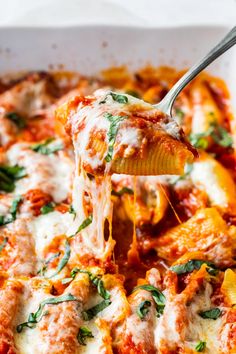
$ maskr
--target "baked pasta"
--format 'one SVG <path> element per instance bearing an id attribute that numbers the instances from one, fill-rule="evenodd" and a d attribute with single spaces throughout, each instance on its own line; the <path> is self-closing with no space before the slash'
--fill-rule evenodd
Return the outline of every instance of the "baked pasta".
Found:
<path id="1" fill-rule="evenodd" d="M 0 226 L 0 353 L 5 354 L 75 354 L 80 353 L 125 354 L 236 353 L 236 209 L 234 127 L 227 88 L 222 80 L 203 73 L 180 94 L 174 106 L 174 116 L 188 138 L 189 144 L 176 123 L 161 115 L 148 105 L 140 105 L 139 97 L 152 104 L 159 102 L 182 74 L 171 68 L 157 68 L 147 67 L 131 75 L 124 67 L 108 69 L 97 77 L 84 77 L 75 73 L 51 73 L 39 72 L 0 79 Z M 92 115 L 86 123 L 81 118 L 82 110 L 87 117 L 88 108 Z M 149 149 L 155 159 L 149 162 Z"/>

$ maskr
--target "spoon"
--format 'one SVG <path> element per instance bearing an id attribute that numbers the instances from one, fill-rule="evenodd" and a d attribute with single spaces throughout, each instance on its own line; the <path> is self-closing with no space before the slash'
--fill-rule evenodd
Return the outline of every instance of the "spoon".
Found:
<path id="1" fill-rule="evenodd" d="M 207 55 L 188 70 L 175 84 L 166 95 L 158 104 L 154 105 L 155 108 L 171 117 L 172 106 L 174 102 L 178 95 L 192 79 L 193 79 L 204 69 L 216 59 L 230 48 L 236 43 L 236 25 Z"/>
<path id="2" fill-rule="evenodd" d="M 83 168 L 87 173 L 95 175 L 101 175 L 109 172 L 110 174 L 145 175 L 182 175 L 184 172 L 184 167 L 186 163 L 191 163 L 197 154 L 197 150 L 186 141 L 183 133 L 173 120 L 169 126 L 169 131 L 162 127 L 159 123 L 158 119 L 152 123 L 151 119 L 148 124 L 142 126 L 142 133 L 146 140 L 143 145 L 143 139 L 138 143 L 134 150 L 134 138 L 132 134 L 130 139 L 128 131 L 134 131 L 138 134 L 139 124 L 137 128 L 135 125 L 129 126 L 129 119 L 125 120 L 124 109 L 128 99 L 119 101 L 116 93 L 111 91 L 112 99 L 110 103 L 106 101 L 107 95 L 100 97 L 95 97 L 95 101 L 88 104 L 86 100 L 82 104 L 87 110 L 86 116 L 90 123 L 88 125 L 89 129 L 85 130 L 87 137 L 84 137 L 84 131 L 81 129 L 83 137 L 79 140 L 78 133 L 74 139 L 80 141 L 92 141 L 88 144 L 92 150 L 92 155 L 88 154 L 86 149 L 82 148 L 82 153 L 87 152 L 83 155 L 79 155 L 87 169 Z M 165 115 L 171 117 L 172 106 L 177 96 L 192 79 L 217 58 L 236 43 L 236 27 L 234 27 L 219 44 L 214 47 L 205 57 L 196 64 L 174 85 L 161 102 L 155 105 L 147 104 L 147 106 L 150 111 L 154 108 L 160 113 L 160 117 L 164 116 L 166 122 Z M 72 119 L 72 123 L 76 126 L 81 119 L 84 119 L 84 111 L 75 114 L 81 99 L 77 98 L 63 105 L 57 109 L 56 117 L 65 125 L 68 119 Z M 116 158 L 113 158 L 114 147 L 119 125 L 121 121 L 126 122 L 122 134 L 120 130 L 120 136 L 126 136 L 122 143 L 132 148 L 125 154 L 120 152 Z M 104 120 L 107 127 L 108 143 L 105 139 L 97 138 L 95 132 L 99 130 L 99 124 Z M 117 112 L 113 116 L 113 100 L 123 104 L 120 116 Z M 132 99 L 128 105 L 128 113 L 132 112 L 130 110 Z M 106 169 L 106 162 L 110 163 L 107 171 Z M 140 107 L 144 102 L 140 99 Z M 137 103 L 133 108 L 137 110 Z M 104 151 L 108 152 L 104 157 Z M 135 103 L 139 101 L 135 98 Z M 91 136 L 96 137 L 91 140 Z M 128 130 L 127 127 L 133 127 Z M 109 120 L 110 124 L 106 124 Z"/>

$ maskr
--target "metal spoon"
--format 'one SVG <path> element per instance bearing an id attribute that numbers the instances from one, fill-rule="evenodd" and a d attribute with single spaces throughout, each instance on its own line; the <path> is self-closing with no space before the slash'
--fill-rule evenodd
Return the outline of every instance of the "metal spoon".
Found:
<path id="1" fill-rule="evenodd" d="M 155 108 L 165 113 L 170 116 L 171 116 L 172 107 L 175 100 L 178 95 L 190 81 L 200 73 L 204 69 L 216 59 L 230 48 L 236 43 L 236 26 L 207 54 L 207 55 L 186 72 L 175 84 L 166 95 L 158 104 L 154 105 Z"/>

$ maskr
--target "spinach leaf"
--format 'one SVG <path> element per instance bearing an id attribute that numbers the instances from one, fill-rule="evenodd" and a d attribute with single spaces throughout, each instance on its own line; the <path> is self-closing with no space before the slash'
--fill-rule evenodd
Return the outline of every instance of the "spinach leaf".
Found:
<path id="1" fill-rule="evenodd" d="M 211 135 L 214 141 L 219 145 L 223 147 L 232 147 L 233 141 L 232 137 L 227 131 L 227 130 L 220 126 L 218 126 L 217 129 L 217 131 L 212 133 L 212 135 Z"/>
<path id="2" fill-rule="evenodd" d="M 91 330 L 90 331 L 87 327 L 83 326 L 79 328 L 79 331 L 77 337 L 78 341 L 81 345 L 85 346 L 86 344 L 85 342 L 86 338 L 94 338 L 94 337 Z"/>
<path id="3" fill-rule="evenodd" d="M 50 202 L 47 204 L 46 204 L 40 208 L 41 214 L 45 215 L 46 214 L 50 213 L 50 212 L 54 211 L 55 205 L 54 203 Z"/>
<path id="4" fill-rule="evenodd" d="M 205 311 L 199 312 L 200 317 L 201 317 L 205 319 L 211 319 L 215 320 L 221 316 L 222 315 L 222 311 L 218 308 L 212 308 L 212 309 Z"/>
<path id="5" fill-rule="evenodd" d="M 67 278 L 63 279 L 62 283 L 64 284 L 68 283 L 74 279 L 77 273 L 84 273 L 88 275 L 90 280 L 94 286 L 96 286 L 99 295 L 106 300 L 110 299 L 110 293 L 105 289 L 103 281 L 102 281 L 100 276 L 97 276 L 88 271 L 87 271 L 76 267 L 72 269 L 71 274 L 71 278 Z"/>
<path id="6" fill-rule="evenodd" d="M 206 348 L 206 342 L 204 341 L 198 341 L 200 342 L 196 345 L 195 350 L 198 352 L 203 352 Z"/>
<path id="7" fill-rule="evenodd" d="M 92 215 L 88 215 L 90 216 L 86 218 L 81 224 L 77 230 L 73 235 L 68 236 L 68 238 L 72 238 L 73 237 L 78 233 L 84 229 L 91 224 L 93 219 L 93 215 L 91 214 Z"/>
<path id="8" fill-rule="evenodd" d="M 106 300 L 110 299 L 110 293 L 105 289 L 104 284 L 100 277 L 95 275 L 88 271 L 79 269 L 78 268 L 74 268 L 72 271 L 72 277 L 74 278 L 77 272 L 84 273 L 88 274 L 89 278 L 93 285 L 97 287 L 98 294 L 103 298 Z"/>
<path id="9" fill-rule="evenodd" d="M 111 92 L 106 95 L 106 96 L 103 100 L 99 102 L 99 104 L 103 104 L 106 103 L 107 97 L 110 96 L 112 97 L 113 101 L 117 102 L 121 104 L 127 104 L 128 102 L 128 97 L 126 95 L 114 93 L 115 92 Z"/>
<path id="10" fill-rule="evenodd" d="M 139 304 L 139 305 L 137 309 L 137 314 L 139 317 L 139 318 L 143 320 L 148 313 L 149 311 L 149 307 L 151 306 L 151 302 L 147 300 L 143 301 Z"/>
<path id="11" fill-rule="evenodd" d="M 18 165 L 13 166 L 1 165 L 0 166 L 0 190 L 7 192 L 12 192 L 15 188 L 15 182 L 20 179 L 26 176 L 26 173 L 25 168 Z"/>
<path id="12" fill-rule="evenodd" d="M 117 191 L 116 191 L 112 189 L 112 190 L 111 194 L 115 196 L 122 196 L 124 194 L 128 194 L 133 195 L 134 193 L 134 192 L 131 188 L 125 187 L 124 186 L 121 190 Z"/>
<path id="13" fill-rule="evenodd" d="M 153 286 L 148 284 L 143 284 L 145 285 L 142 285 L 135 287 L 133 291 L 135 291 L 139 289 L 142 289 L 151 292 L 153 299 L 156 304 L 157 315 L 158 317 L 163 313 L 165 305 L 165 301 L 166 299 L 163 293 L 157 288 Z"/>
<path id="14" fill-rule="evenodd" d="M 105 160 L 106 162 L 110 162 L 112 159 L 114 146 L 115 142 L 119 127 L 120 122 L 127 118 L 127 116 L 113 116 L 113 115 L 109 113 L 105 113 L 104 116 L 104 117 L 110 121 L 110 127 L 108 131 L 108 152 L 106 156 L 105 155 Z"/>
<path id="15" fill-rule="evenodd" d="M 181 108 L 177 107 L 176 106 L 175 111 L 176 117 L 177 115 L 180 119 L 180 121 L 184 118 L 185 114 L 183 110 Z"/>
<path id="16" fill-rule="evenodd" d="M 22 197 L 21 196 L 17 196 L 13 201 L 9 211 L 10 215 L 11 216 L 6 216 L 0 215 L 0 226 L 2 226 L 10 223 L 16 220 L 16 216 L 18 207 L 20 202 L 22 201 Z"/>
<path id="17" fill-rule="evenodd" d="M 34 328 L 38 322 L 42 319 L 42 317 L 48 314 L 48 312 L 47 311 L 43 313 L 44 306 L 49 304 L 53 305 L 68 301 L 78 301 L 76 297 L 75 297 L 69 293 L 70 294 L 63 295 L 58 297 L 54 297 L 43 300 L 40 304 L 36 312 L 34 313 L 30 313 L 27 321 L 18 325 L 17 325 L 16 329 L 18 333 L 21 333 L 24 328 L 26 327 L 30 328 Z"/>
<path id="18" fill-rule="evenodd" d="M 71 252 L 70 245 L 68 241 L 66 239 L 65 246 L 65 250 L 64 254 L 59 263 L 57 267 L 57 269 L 55 273 L 48 278 L 50 278 L 54 277 L 56 275 L 65 267 L 69 260 Z"/>
<path id="19" fill-rule="evenodd" d="M 95 275 L 88 271 L 77 268 L 74 268 L 71 272 L 71 278 L 67 278 L 63 279 L 62 283 L 65 284 L 73 280 L 78 272 L 88 274 L 89 278 L 93 285 L 97 287 L 98 294 L 104 299 L 104 300 L 93 307 L 87 310 L 82 312 L 83 319 L 87 321 L 91 320 L 91 319 L 104 309 L 111 304 L 110 297 L 110 293 L 105 289 L 104 284 L 100 277 Z"/>
<path id="20" fill-rule="evenodd" d="M 36 273 L 41 275 L 44 276 L 46 271 L 47 271 L 47 268 L 48 264 L 52 262 L 52 260 L 53 260 L 58 257 L 60 256 L 60 252 L 54 254 L 46 260 L 41 268 L 41 269 Z"/>
<path id="21" fill-rule="evenodd" d="M 72 204 L 71 204 L 68 211 L 69 213 L 74 215 L 75 216 L 76 216 L 76 212 Z"/>
<path id="22" fill-rule="evenodd" d="M 192 272 L 195 270 L 199 270 L 203 264 L 205 264 L 210 268 L 207 268 L 207 271 L 212 275 L 216 275 L 218 271 L 217 270 L 214 264 L 211 262 L 203 260 L 190 260 L 187 262 L 182 264 L 178 264 L 171 267 L 170 266 L 170 270 L 171 270 L 179 275 Z"/>
<path id="23" fill-rule="evenodd" d="M 6 118 L 7 118 L 13 122 L 19 129 L 22 129 L 26 127 L 26 122 L 25 120 L 19 113 L 15 112 L 10 112 L 6 113 Z"/>
<path id="24" fill-rule="evenodd" d="M 90 320 L 94 317 L 100 312 L 102 311 L 111 304 L 111 301 L 109 300 L 103 300 L 103 301 L 99 303 L 93 307 L 87 310 L 82 312 L 82 316 L 85 321 L 89 321 Z"/>
<path id="25" fill-rule="evenodd" d="M 45 142 L 41 143 L 34 144 L 31 148 L 34 151 L 38 153 L 40 153 L 44 155 L 48 155 L 54 153 L 63 149 L 64 147 L 62 143 L 59 143 L 55 145 L 51 145 L 51 143 L 56 139 L 52 138 L 48 138 Z"/>
<path id="26" fill-rule="evenodd" d="M 3 241 L 0 245 L 0 252 L 3 250 L 6 245 L 8 241 L 8 239 L 6 236 L 3 240 Z"/>
<path id="27" fill-rule="evenodd" d="M 208 142 L 207 137 L 211 137 L 215 143 L 223 147 L 232 147 L 233 141 L 232 137 L 228 131 L 222 127 L 221 127 L 214 122 L 212 122 L 210 126 L 207 130 L 206 132 L 200 133 L 191 133 L 189 137 L 190 142 L 194 147 L 203 149 L 207 149 L 208 147 Z"/>

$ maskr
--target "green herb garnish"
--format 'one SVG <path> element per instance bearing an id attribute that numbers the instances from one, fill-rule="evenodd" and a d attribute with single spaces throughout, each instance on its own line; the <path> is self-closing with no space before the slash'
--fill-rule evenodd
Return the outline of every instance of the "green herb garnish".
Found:
<path id="1" fill-rule="evenodd" d="M 88 271 L 77 268 L 74 268 L 71 272 L 71 278 L 67 278 L 63 279 L 62 283 L 65 284 L 73 280 L 75 277 L 77 273 L 84 273 L 88 275 L 90 280 L 95 287 L 96 285 L 98 293 L 104 300 L 93 307 L 87 310 L 82 312 L 83 319 L 87 321 L 89 321 L 90 320 L 100 312 L 111 304 L 110 297 L 110 293 L 105 289 L 103 281 L 102 281 L 100 276 L 97 276 Z"/>
<path id="2" fill-rule="evenodd" d="M 109 300 L 103 300 L 103 301 L 99 303 L 93 307 L 87 310 L 82 312 L 82 316 L 85 321 L 89 321 L 94 317 L 100 312 L 102 311 L 111 304 L 111 301 Z"/>
<path id="3" fill-rule="evenodd" d="M 232 137 L 227 131 L 227 130 L 222 127 L 218 126 L 216 123 L 212 122 L 206 132 L 200 133 L 191 133 L 189 137 L 190 142 L 194 147 L 203 149 L 207 149 L 208 147 L 208 142 L 207 137 L 211 137 L 215 143 L 223 147 L 232 147 L 233 141 Z"/>
<path id="4" fill-rule="evenodd" d="M 92 334 L 91 330 L 90 330 L 86 327 L 82 326 L 84 327 L 80 327 L 79 330 L 77 337 L 79 344 L 83 345 L 84 347 L 86 344 L 85 342 L 86 338 L 94 338 L 93 334 Z"/>
<path id="5" fill-rule="evenodd" d="M 6 118 L 7 118 L 13 122 L 19 129 L 22 129 L 26 127 L 26 123 L 24 118 L 16 112 L 9 112 L 7 113 L 6 114 Z"/>
<path id="6" fill-rule="evenodd" d="M 84 229 L 91 224 L 93 219 L 93 215 L 92 214 L 84 220 L 79 227 L 76 233 L 78 233 Z"/>
<path id="7" fill-rule="evenodd" d="M 3 240 L 3 241 L 0 245 L 0 252 L 3 250 L 6 245 L 8 241 L 8 239 L 6 236 Z"/>
<path id="8" fill-rule="evenodd" d="M 225 147 L 232 147 L 233 141 L 232 136 L 229 134 L 227 130 L 220 126 L 217 127 L 217 132 L 212 133 L 212 137 L 215 142 L 219 145 Z"/>
<path id="9" fill-rule="evenodd" d="M 55 205 L 54 203 L 50 202 L 47 204 L 46 204 L 40 208 L 41 215 L 42 214 L 44 215 L 49 213 L 53 211 L 54 211 Z"/>
<path id="10" fill-rule="evenodd" d="M 52 138 L 48 138 L 45 142 L 41 143 L 34 144 L 31 148 L 34 151 L 38 153 L 40 153 L 44 155 L 48 155 L 56 152 L 62 150 L 64 146 L 63 145 L 62 143 L 59 143 L 55 145 L 51 145 L 51 143 L 56 139 Z"/>
<path id="11" fill-rule="evenodd" d="M 79 269 L 78 268 L 74 268 L 72 271 L 71 275 L 73 279 L 75 277 L 76 273 L 81 272 L 79 273 L 84 273 L 88 274 L 89 278 L 93 285 L 97 287 L 98 294 L 103 298 L 106 300 L 110 299 L 110 293 L 105 289 L 104 284 L 100 277 L 95 275 L 88 271 Z"/>
<path id="12" fill-rule="evenodd" d="M 199 312 L 199 314 L 202 318 L 207 319 L 211 319 L 215 320 L 221 316 L 222 315 L 222 311 L 218 308 L 212 308 L 212 309 L 205 311 Z"/>
<path id="13" fill-rule="evenodd" d="M 111 123 L 108 132 L 108 151 L 106 157 L 105 155 L 105 160 L 106 162 L 110 162 L 112 159 L 113 154 L 113 150 L 115 142 L 119 127 L 120 122 L 127 118 L 127 116 L 113 116 L 113 115 L 109 113 L 105 113 L 104 116 Z"/>
<path id="14" fill-rule="evenodd" d="M 175 107 L 175 111 L 176 117 L 177 115 L 180 119 L 181 120 L 184 118 L 185 114 L 183 110 L 181 108 L 177 107 L 176 109 Z"/>
<path id="15" fill-rule="evenodd" d="M 69 260 L 71 252 L 70 245 L 68 241 L 66 239 L 65 246 L 65 251 L 63 256 L 60 261 L 58 265 L 55 273 L 48 278 L 50 278 L 54 277 L 56 275 L 65 267 Z"/>
<path id="16" fill-rule="evenodd" d="M 20 179 L 26 176 L 25 168 L 18 165 L 12 166 L 11 166 L 4 165 L 0 166 L 0 190 L 7 192 L 12 192 L 15 188 L 15 182 Z"/>
<path id="17" fill-rule="evenodd" d="M 92 215 L 88 215 L 90 216 L 86 218 L 81 224 L 77 230 L 74 234 L 69 236 L 68 238 L 72 238 L 73 237 L 78 233 L 84 229 L 91 224 L 93 219 L 93 215 L 91 214 Z"/>
<path id="18" fill-rule="evenodd" d="M 72 204 L 71 204 L 68 211 L 69 213 L 74 215 L 75 216 L 76 216 L 76 212 Z"/>
<path id="19" fill-rule="evenodd" d="M 30 313 L 27 321 L 18 325 L 17 325 L 16 329 L 18 333 L 21 333 L 24 328 L 26 327 L 30 328 L 34 328 L 38 322 L 42 319 L 42 317 L 48 314 L 48 312 L 47 311 L 43 313 L 43 308 L 44 310 L 45 305 L 53 305 L 68 301 L 77 301 L 77 298 L 72 295 L 70 293 L 68 294 L 57 297 L 51 298 L 46 299 L 39 304 L 38 310 L 34 313 Z"/>
<path id="20" fill-rule="evenodd" d="M 218 271 L 213 263 L 208 261 L 202 260 L 190 260 L 187 262 L 182 264 L 178 264 L 171 267 L 170 266 L 170 270 L 171 270 L 179 275 L 192 272 L 195 270 L 199 270 L 203 264 L 205 264 L 210 268 L 207 268 L 207 271 L 212 275 L 216 275 Z"/>
<path id="21" fill-rule="evenodd" d="M 124 186 L 121 190 L 117 191 L 116 191 L 112 189 L 112 190 L 111 194 L 115 196 L 122 196 L 124 194 L 128 194 L 133 195 L 134 193 L 134 192 L 131 188 L 125 187 Z"/>
<path id="22" fill-rule="evenodd" d="M 158 317 L 163 313 L 165 305 L 165 299 L 166 301 L 164 294 L 157 288 L 151 285 L 145 284 L 143 285 L 142 285 L 135 287 L 133 291 L 135 291 L 139 289 L 142 289 L 151 292 L 153 299 L 156 304 L 157 315 Z"/>
<path id="23" fill-rule="evenodd" d="M 195 350 L 198 352 L 203 352 L 206 348 L 206 342 L 205 341 L 201 341 L 196 345 Z"/>
<path id="24" fill-rule="evenodd" d="M 128 102 L 128 97 L 126 95 L 114 93 L 115 92 L 109 92 L 103 100 L 99 102 L 99 104 L 103 104 L 106 103 L 107 97 L 110 96 L 111 96 L 113 100 L 121 104 L 127 104 Z"/>
<path id="25" fill-rule="evenodd" d="M 11 206 L 9 210 L 10 215 L 8 216 L 6 216 L 0 215 L 0 226 L 2 226 L 10 223 L 16 220 L 16 216 L 18 207 L 20 202 L 22 201 L 22 197 L 21 196 L 17 196 L 13 201 Z"/>
<path id="26" fill-rule="evenodd" d="M 44 276 L 46 271 L 47 271 L 47 267 L 49 263 L 50 263 L 56 258 L 60 256 L 60 252 L 54 254 L 46 260 L 41 268 L 41 269 L 36 273 L 41 275 Z"/>
<path id="27" fill-rule="evenodd" d="M 71 272 L 71 276 L 72 277 L 63 279 L 62 283 L 65 284 L 73 280 L 75 277 L 77 273 L 84 273 L 88 275 L 90 280 L 94 286 L 96 286 L 99 295 L 106 300 L 110 299 L 110 293 L 105 289 L 103 281 L 101 280 L 101 276 L 97 276 L 88 271 L 74 267 Z"/>
<path id="28" fill-rule="evenodd" d="M 61 283 L 62 282 L 64 284 L 66 284 L 72 281 L 75 277 L 78 272 L 80 272 L 80 269 L 76 267 L 72 269 L 71 273 L 71 277 L 66 278 L 62 279 Z"/>
<path id="29" fill-rule="evenodd" d="M 174 185 L 178 182 L 182 180 L 185 180 L 190 174 L 193 169 L 193 165 L 187 163 L 186 166 L 185 173 L 181 176 L 179 176 L 175 178 L 171 181 L 171 184 Z"/>
<path id="30" fill-rule="evenodd" d="M 148 313 L 149 311 L 149 307 L 151 306 L 151 302 L 147 300 L 143 301 L 139 304 L 139 305 L 137 309 L 137 314 L 139 317 L 139 318 L 143 320 Z"/>
<path id="31" fill-rule="evenodd" d="M 10 211 L 13 221 L 14 220 L 16 219 L 16 215 L 19 204 L 22 200 L 22 197 L 21 196 L 17 196 L 13 201 L 11 206 Z"/>

